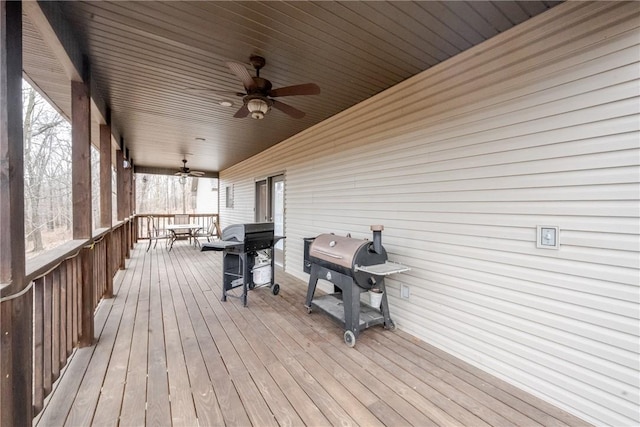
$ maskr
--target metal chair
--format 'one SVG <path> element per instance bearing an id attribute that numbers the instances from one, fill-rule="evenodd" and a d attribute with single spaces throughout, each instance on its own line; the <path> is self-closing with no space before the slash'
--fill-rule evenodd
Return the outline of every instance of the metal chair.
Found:
<path id="1" fill-rule="evenodd" d="M 174 217 L 174 224 L 188 224 L 189 222 L 189 214 L 175 214 Z"/>
<path id="2" fill-rule="evenodd" d="M 220 237 L 219 226 L 218 228 L 217 220 L 211 217 L 209 225 L 205 231 L 196 232 L 193 236 L 197 245 L 201 247 L 198 237 L 206 237 L 209 243 L 213 237 L 215 239 Z"/>
<path id="3" fill-rule="evenodd" d="M 147 231 L 149 240 L 149 244 L 146 251 L 148 252 L 151 247 L 152 242 L 155 241 L 154 246 L 154 250 L 157 245 L 158 240 L 165 240 L 165 247 L 168 243 L 170 236 L 165 230 L 159 231 L 155 224 L 155 218 L 152 216 L 147 216 Z"/>

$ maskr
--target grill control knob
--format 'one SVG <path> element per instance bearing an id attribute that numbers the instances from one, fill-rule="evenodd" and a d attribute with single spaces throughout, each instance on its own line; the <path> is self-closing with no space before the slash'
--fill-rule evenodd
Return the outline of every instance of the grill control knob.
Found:
<path id="1" fill-rule="evenodd" d="M 336 245 L 336 241 L 330 241 L 329 246 L 331 247 L 335 247 Z"/>

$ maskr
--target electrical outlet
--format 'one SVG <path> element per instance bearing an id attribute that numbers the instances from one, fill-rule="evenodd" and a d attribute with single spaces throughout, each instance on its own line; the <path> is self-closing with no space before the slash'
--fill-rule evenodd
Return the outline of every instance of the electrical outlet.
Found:
<path id="1" fill-rule="evenodd" d="M 544 249 L 559 249 L 559 226 L 537 226 L 537 236 L 536 247 Z"/>
<path id="2" fill-rule="evenodd" d="M 400 294 L 401 298 L 405 299 L 409 299 L 410 297 L 410 289 L 409 285 L 402 283 L 400 287 Z"/>

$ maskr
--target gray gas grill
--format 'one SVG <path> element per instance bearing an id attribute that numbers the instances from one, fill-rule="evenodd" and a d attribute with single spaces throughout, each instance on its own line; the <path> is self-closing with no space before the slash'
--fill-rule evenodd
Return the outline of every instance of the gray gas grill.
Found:
<path id="1" fill-rule="evenodd" d="M 353 347 L 361 330 L 380 324 L 389 329 L 396 328 L 390 317 L 384 280 L 385 276 L 411 270 L 407 266 L 387 261 L 387 254 L 381 242 L 381 233 L 384 226 L 370 226 L 373 233 L 373 241 L 342 237 L 331 234 L 322 234 L 314 238 L 305 238 L 304 258 L 304 271 L 310 274 L 307 296 L 305 305 L 309 313 L 315 308 L 323 311 L 344 326 L 344 339 L 346 344 Z M 382 291 L 382 301 L 379 309 L 361 303 L 360 294 L 375 287 Z M 334 284 L 334 293 L 314 299 L 318 279 L 324 279 Z"/>
<path id="2" fill-rule="evenodd" d="M 247 296 L 248 290 L 258 287 L 269 286 L 273 294 L 277 295 L 280 288 L 274 279 L 274 261 L 273 250 L 274 246 L 284 236 L 274 236 L 274 223 L 250 223 L 248 224 L 237 224 L 226 227 L 222 233 L 222 240 L 202 244 L 201 251 L 223 251 L 223 294 L 222 301 L 226 301 L 228 296 L 241 298 L 245 307 L 247 304 Z M 257 270 L 270 268 L 270 280 L 266 283 L 257 285 L 254 281 L 254 274 Z M 268 264 L 262 264 L 258 262 L 260 251 L 268 258 Z M 235 295 L 227 292 L 236 288 L 242 288 L 242 295 Z"/>

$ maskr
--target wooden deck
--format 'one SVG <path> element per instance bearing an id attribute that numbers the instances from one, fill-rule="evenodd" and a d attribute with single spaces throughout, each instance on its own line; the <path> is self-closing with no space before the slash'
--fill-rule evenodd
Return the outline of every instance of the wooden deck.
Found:
<path id="1" fill-rule="evenodd" d="M 545 426 L 586 425 L 584 422 L 401 331 L 387 331 L 377 326 L 362 333 L 355 348 L 348 348 L 343 342 L 341 329 L 322 313 L 308 314 L 303 306 L 306 284 L 278 270 L 281 293 L 274 297 L 267 287 L 249 293 L 249 306 L 245 309 L 236 298 L 221 303 L 221 253 L 199 251 L 180 242 L 169 252 L 159 247 L 145 254 L 146 242 L 139 243 L 127 265 L 115 278 L 115 298 L 103 301 L 96 312 L 96 345 L 75 351 L 40 416 L 33 423 L 42 426 L 142 426 L 300 426 L 305 425 L 418 426 L 443 425 L 470 426 Z"/>

